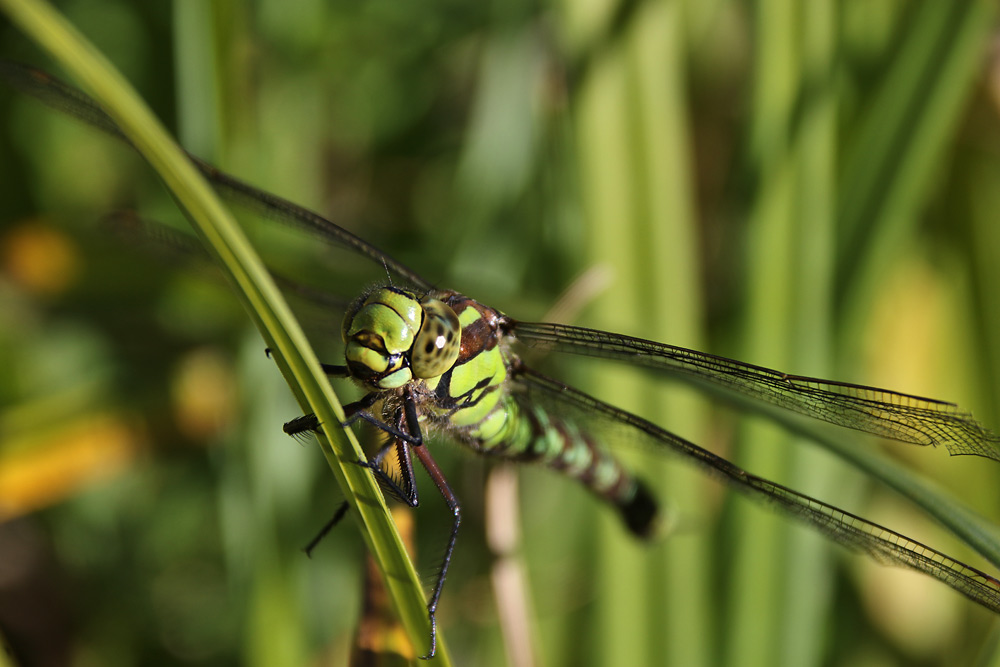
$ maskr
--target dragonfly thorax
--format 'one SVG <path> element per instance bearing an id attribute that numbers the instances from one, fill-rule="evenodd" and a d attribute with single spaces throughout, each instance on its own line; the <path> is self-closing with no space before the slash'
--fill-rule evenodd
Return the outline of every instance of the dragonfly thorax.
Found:
<path id="1" fill-rule="evenodd" d="M 392 287 L 382 287 L 360 297 L 347 312 L 342 329 L 347 367 L 353 377 L 372 389 L 379 390 L 397 389 L 416 379 L 427 379 L 440 376 L 454 365 L 460 353 L 461 328 L 458 318 L 450 307 L 438 299 L 427 296 L 422 297 L 413 291 Z"/>

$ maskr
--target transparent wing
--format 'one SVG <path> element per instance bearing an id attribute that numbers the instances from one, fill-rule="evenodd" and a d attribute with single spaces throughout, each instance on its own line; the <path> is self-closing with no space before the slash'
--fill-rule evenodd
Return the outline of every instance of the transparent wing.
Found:
<path id="1" fill-rule="evenodd" d="M 401 278 L 422 289 L 431 289 L 431 285 L 414 271 L 362 239 L 318 214 L 285 199 L 258 189 L 222 171 L 192 155 L 188 154 L 193 163 L 224 197 L 259 212 L 269 218 L 316 235 L 327 241 L 354 251 L 373 260 Z M 0 61 L 0 78 L 11 86 L 38 99 L 52 108 L 77 118 L 131 145 L 114 121 L 94 100 L 81 91 L 38 69 L 16 63 Z"/>
<path id="2" fill-rule="evenodd" d="M 1000 581 L 980 571 L 901 534 L 828 504 L 747 472 L 732 463 L 637 416 L 609 405 L 566 385 L 522 367 L 513 380 L 520 400 L 539 401 L 558 406 L 561 413 L 572 413 L 589 425 L 602 420 L 619 437 L 635 439 L 684 457 L 711 475 L 760 503 L 776 507 L 810 525 L 840 544 L 870 556 L 879 562 L 917 570 L 943 582 L 962 594 L 996 613 L 1000 613 Z"/>
<path id="3" fill-rule="evenodd" d="M 872 387 L 787 374 L 766 368 L 693 350 L 602 331 L 549 323 L 512 322 L 510 329 L 517 339 L 529 346 L 595 357 L 613 359 L 687 378 L 704 387 L 715 387 L 746 396 L 820 420 L 887 438 L 922 445 L 944 445 L 952 455 L 973 455 L 1000 460 L 999 438 L 954 404 Z"/>

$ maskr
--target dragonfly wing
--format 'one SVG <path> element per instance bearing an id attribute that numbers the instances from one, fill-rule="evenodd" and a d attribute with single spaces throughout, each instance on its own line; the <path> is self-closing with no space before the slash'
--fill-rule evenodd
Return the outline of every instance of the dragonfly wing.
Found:
<path id="1" fill-rule="evenodd" d="M 195 271 L 200 275 L 211 275 L 213 279 L 223 281 L 223 276 L 204 247 L 196 237 L 157 221 L 141 217 L 133 211 L 119 211 L 107 215 L 102 221 L 103 228 L 129 248 L 138 248 L 146 254 L 162 258 L 165 265 L 183 265 L 187 271 Z M 354 299 L 338 296 L 325 289 L 319 289 L 287 276 L 268 265 L 268 269 L 275 282 L 286 295 L 328 313 L 342 313 Z M 326 326 L 327 331 L 336 330 L 340 323 L 339 316 L 332 326 Z"/>
<path id="2" fill-rule="evenodd" d="M 193 163 L 224 197 L 256 211 L 271 219 L 313 234 L 335 245 L 341 246 L 368 258 L 421 289 L 429 290 L 433 287 L 417 273 L 359 237 L 320 215 L 288 200 L 256 188 L 187 153 Z M 17 90 L 28 94 L 56 110 L 75 117 L 100 130 L 130 145 L 131 143 L 113 120 L 98 103 L 84 93 L 41 70 L 12 62 L 0 61 L 0 79 Z"/>
<path id="3" fill-rule="evenodd" d="M 518 371 L 514 382 L 522 400 L 541 401 L 558 405 L 562 412 L 580 416 L 587 425 L 603 422 L 603 426 L 616 431 L 616 436 L 640 441 L 686 458 L 709 474 L 762 504 L 774 506 L 814 527 L 835 541 L 857 551 L 867 554 L 879 562 L 914 569 L 941 581 L 967 597 L 1000 614 L 1000 581 L 989 575 L 899 533 L 779 484 L 749 473 L 734 464 L 635 415 L 610 405 L 550 378 L 524 368 Z"/>
<path id="4" fill-rule="evenodd" d="M 872 387 L 787 374 L 767 368 L 684 348 L 602 331 L 551 323 L 513 322 L 510 329 L 516 338 L 528 346 L 621 361 L 667 373 L 710 389 L 718 389 L 752 398 L 814 418 L 890 439 L 922 445 L 944 445 L 952 455 L 973 455 L 1000 460 L 1000 439 L 971 416 L 954 404 Z"/>
<path id="5" fill-rule="evenodd" d="M 258 212 L 268 218 L 286 225 L 301 229 L 326 241 L 353 251 L 385 267 L 386 271 L 396 275 L 422 290 L 430 290 L 434 287 L 414 271 L 366 241 L 317 213 L 288 200 L 256 188 L 189 154 L 193 162 L 220 193 L 227 199 Z"/>

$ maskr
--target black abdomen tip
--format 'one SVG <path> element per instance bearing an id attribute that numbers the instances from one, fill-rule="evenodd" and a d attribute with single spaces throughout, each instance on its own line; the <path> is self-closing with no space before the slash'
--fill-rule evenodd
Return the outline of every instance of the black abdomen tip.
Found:
<path id="1" fill-rule="evenodd" d="M 658 503 L 648 489 L 641 481 L 637 480 L 635 493 L 632 498 L 619 506 L 624 521 L 629 530 L 638 537 L 645 539 L 654 535 L 659 513 Z"/>

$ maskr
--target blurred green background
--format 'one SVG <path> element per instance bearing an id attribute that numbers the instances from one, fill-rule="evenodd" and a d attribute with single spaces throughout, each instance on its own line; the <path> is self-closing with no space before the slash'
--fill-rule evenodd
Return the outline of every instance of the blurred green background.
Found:
<path id="1" fill-rule="evenodd" d="M 539 319 L 554 309 L 567 321 L 694 347 L 795 373 L 823 376 L 957 401 L 994 427 L 998 416 L 1000 286 L 1000 80 L 994 3 L 825 1 L 476 3 L 466 2 L 115 2 L 59 2 L 59 7 L 122 71 L 188 149 L 246 180 L 322 212 L 442 285 L 459 289 L 520 319 Z M 122 245 L 100 233 L 102 218 L 121 209 L 183 227 L 163 187 L 136 155 L 106 137 L 5 89 L 0 97 L 0 627 L 20 665 L 344 664 L 361 611 L 363 543 L 347 521 L 308 560 L 300 551 L 341 499 L 317 446 L 288 440 L 279 427 L 299 410 L 236 300 L 205 272 Z M 465 506 L 462 533 L 438 617 L 456 664 L 506 665 L 525 655 L 544 665 L 917 665 L 1000 664 L 995 618 L 941 584 L 851 555 L 655 453 L 622 449 L 675 514 L 676 533 L 656 545 L 637 544 L 587 493 L 543 470 L 519 470 L 521 547 L 513 560 L 527 581 L 527 604 L 515 607 L 492 587 L 503 561 L 484 537 L 504 509 L 484 493 L 490 466 L 443 442 L 436 455 Z M 980 558 L 903 499 L 813 446 L 678 389 L 600 362 L 544 359 L 546 369 L 793 488 L 832 502 L 990 571 Z M 871 442 L 996 520 L 1000 471 L 987 460 L 948 459 L 945 451 Z M 264 224 L 256 231 L 272 262 L 346 299 L 382 277 L 382 270 L 311 244 L 280 248 Z M 431 583 L 450 518 L 424 477 L 422 504 L 415 514 L 418 567 Z M 54 69 L 9 22 L 0 23 L 0 56 Z M 322 359 L 335 363 L 338 313 L 307 313 Z M 528 633 L 500 632 L 504 616 L 523 619 Z"/>

